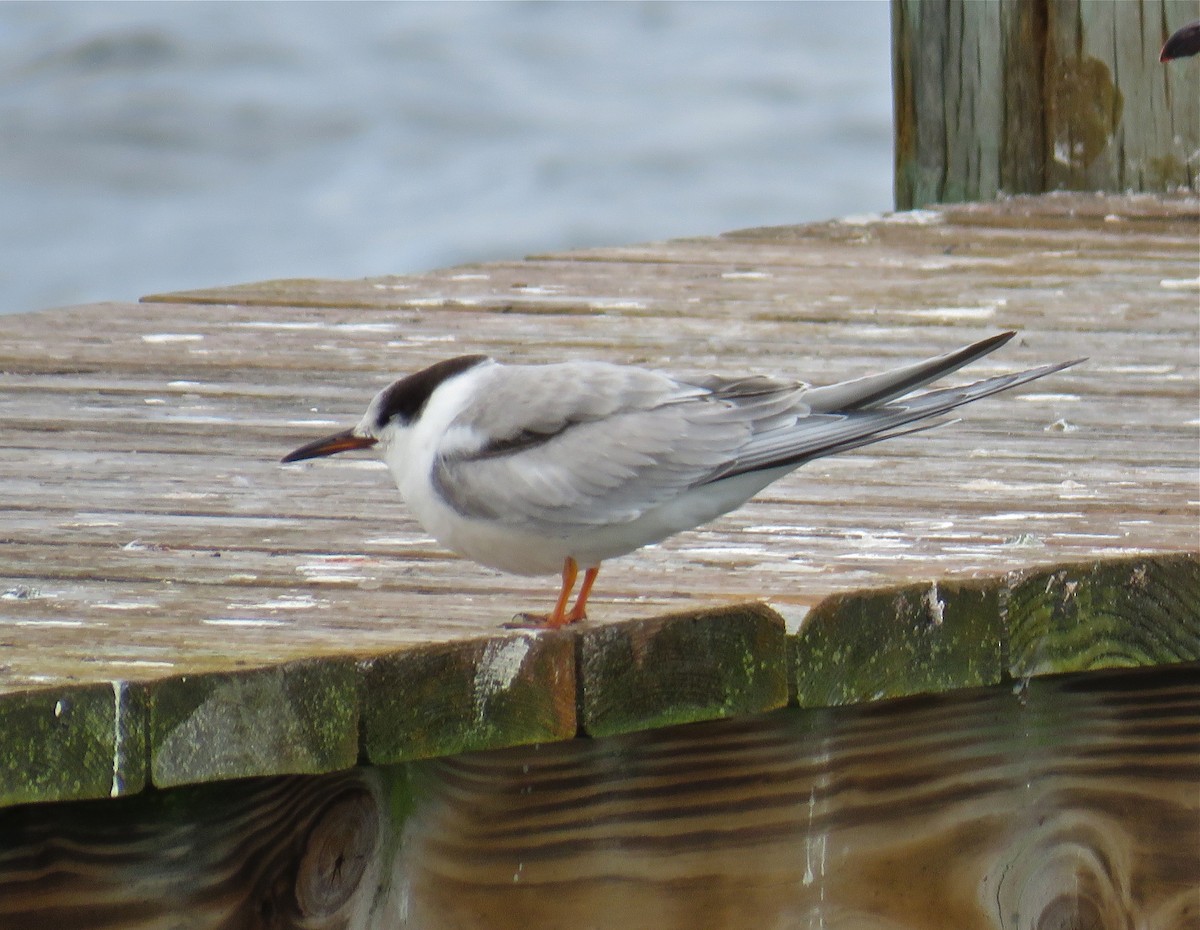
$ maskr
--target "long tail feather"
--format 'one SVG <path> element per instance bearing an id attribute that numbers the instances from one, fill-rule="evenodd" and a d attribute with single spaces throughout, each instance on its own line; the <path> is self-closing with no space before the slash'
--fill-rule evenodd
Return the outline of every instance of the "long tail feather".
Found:
<path id="1" fill-rule="evenodd" d="M 899 397 L 954 371 L 998 349 L 1012 339 L 1015 333 L 1010 331 L 998 334 L 953 352 L 890 371 L 832 385 L 809 388 L 803 397 L 813 413 L 848 412 L 882 404 Z"/>
<path id="2" fill-rule="evenodd" d="M 812 415 L 801 420 L 795 430 L 781 431 L 746 449 L 741 457 L 721 472 L 707 477 L 706 483 L 754 471 L 797 466 L 811 460 L 851 450 L 913 431 L 900 429 L 912 423 L 944 414 L 958 407 L 1029 382 L 1069 367 L 1084 359 L 1065 362 L 994 377 L 958 387 L 930 391 L 902 402 L 842 412 Z"/>

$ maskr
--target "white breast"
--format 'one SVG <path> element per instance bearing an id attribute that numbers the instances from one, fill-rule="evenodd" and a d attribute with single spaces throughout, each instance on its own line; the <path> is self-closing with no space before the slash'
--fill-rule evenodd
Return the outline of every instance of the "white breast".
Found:
<path id="1" fill-rule="evenodd" d="M 443 546 L 482 565 L 517 574 L 551 574 L 559 572 L 568 555 L 587 568 L 707 522 L 739 505 L 792 467 L 743 475 L 690 490 L 648 511 L 636 520 L 579 530 L 564 536 L 562 526 L 547 526 L 545 533 L 516 528 L 499 520 L 467 517 L 446 503 L 431 480 L 438 455 L 476 451 L 486 445 L 488 438 L 477 428 L 451 424 L 480 391 L 486 391 L 495 366 L 484 364 L 438 386 L 414 426 L 402 428 L 390 426 L 380 438 L 384 459 L 410 510 L 423 527 Z"/>
<path id="2" fill-rule="evenodd" d="M 517 574 L 552 574 L 560 571 L 569 547 L 568 541 L 516 532 L 495 522 L 467 518 L 446 504 L 434 487 L 431 478 L 436 457 L 457 451 L 473 451 L 482 447 L 488 438 L 476 430 L 451 424 L 489 377 L 493 366 L 485 364 L 452 379 L 437 388 L 414 425 L 401 428 L 390 425 L 380 439 L 384 460 L 410 510 L 426 531 L 445 547 L 480 564 Z"/>

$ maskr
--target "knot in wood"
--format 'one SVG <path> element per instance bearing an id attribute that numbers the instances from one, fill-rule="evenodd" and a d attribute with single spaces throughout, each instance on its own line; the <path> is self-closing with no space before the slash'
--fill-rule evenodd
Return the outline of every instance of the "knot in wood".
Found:
<path id="1" fill-rule="evenodd" d="M 1124 917 L 1113 909 L 1103 909 L 1094 899 L 1074 894 L 1061 894 L 1050 901 L 1034 921 L 1033 927 L 1037 930 L 1105 930 L 1109 928 L 1120 930 L 1131 925 Z"/>
<path id="2" fill-rule="evenodd" d="M 336 913 L 354 893 L 371 858 L 375 854 L 379 815 L 375 798 L 366 790 L 355 790 L 336 799 L 318 817 L 309 832 L 296 876 L 295 897 L 300 913 L 306 917 L 329 917 Z"/>

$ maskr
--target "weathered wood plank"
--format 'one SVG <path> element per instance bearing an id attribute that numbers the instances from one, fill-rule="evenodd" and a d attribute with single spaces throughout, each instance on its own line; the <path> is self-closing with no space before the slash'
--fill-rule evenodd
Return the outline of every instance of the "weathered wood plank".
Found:
<path id="1" fill-rule="evenodd" d="M 753 717 L 319 776 L 274 778 L 168 790 L 114 802 L 27 806 L 0 811 L 0 926 L 37 930 L 164 930 L 169 927 L 423 930 L 586 926 L 595 930 L 734 930 L 760 926 L 976 930 L 1123 927 L 1172 930 L 1195 926 L 1200 908 L 1200 665 L 1034 678 L 1023 689 L 1002 686 L 825 710 L 792 709 Z"/>
<path id="2" fill-rule="evenodd" d="M 359 761 L 359 704 L 357 680 L 352 660 L 327 658 L 282 664 L 262 669 L 167 678 L 150 686 L 149 713 L 150 770 L 153 783 L 162 787 L 260 775 L 327 772 L 347 768 Z"/>
<path id="3" fill-rule="evenodd" d="M 115 797 L 141 792 L 148 783 L 146 756 L 147 734 L 147 705 L 144 687 L 121 682 L 81 686 L 75 684 L 7 694 L 0 705 L 0 807 L 52 798 L 66 800 L 80 798 Z"/>
<path id="4" fill-rule="evenodd" d="M 1028 573 L 1006 593 L 1005 612 L 1008 628 L 1008 672 L 1015 678 L 1058 672 L 1200 661 L 1200 556 L 1192 555 L 1158 560 L 1133 559 L 1062 568 L 1056 571 Z"/>
<path id="5" fill-rule="evenodd" d="M 568 739 L 576 735 L 576 671 L 574 638 L 564 630 L 555 633 L 523 634 L 449 646 L 434 646 L 366 660 L 362 686 L 369 699 L 363 707 L 363 747 L 367 760 L 381 764 L 446 755 L 501 745 L 519 745 Z"/>
<path id="6" fill-rule="evenodd" d="M 1002 328 L 1020 329 L 1021 338 L 975 368 L 979 376 L 1077 354 L 1091 359 L 1040 387 L 975 405 L 958 425 L 808 466 L 731 516 L 605 567 L 585 630 L 765 599 L 795 631 L 826 597 L 899 586 L 968 585 L 1017 573 L 1133 556 L 1162 557 L 1200 550 L 1195 488 L 1197 375 L 1196 254 L 1200 207 L 1195 197 L 1057 195 L 579 253 L 360 282 L 272 283 L 0 319 L 0 488 L 0 703 L 40 690 L 155 688 L 168 681 L 214 675 L 212 685 L 296 662 L 353 663 L 360 720 L 384 694 L 364 685 L 374 659 L 399 665 L 412 650 L 499 650 L 510 638 L 497 627 L 517 611 L 547 608 L 554 582 L 488 573 L 443 552 L 411 521 L 381 464 L 365 459 L 280 469 L 277 457 L 303 439 L 356 420 L 370 395 L 399 372 L 469 350 L 529 361 L 591 356 L 681 371 L 758 371 L 828 381 L 920 358 Z M 29 733 L 47 758 L 73 758 L 52 728 Z M 465 721 L 475 666 L 465 660 L 458 669 Z M 81 770 L 67 780 L 106 796 L 102 775 Z M 547 681 L 543 707 L 562 709 L 560 689 Z M 573 732 L 566 719 L 548 711 L 546 731 Z M 273 689 L 263 685 L 258 712 L 269 718 Z M 281 750 L 269 772 L 296 766 Z M 1169 622 L 1186 631 L 1189 618 L 1171 613 Z"/>
<path id="7" fill-rule="evenodd" d="M 759 604 L 747 604 L 583 630 L 578 637 L 581 707 L 579 727 L 590 736 L 602 736 L 704 720 L 720 719 L 777 709 L 788 702 L 784 621 L 778 614 Z"/>
<path id="8" fill-rule="evenodd" d="M 1158 61 L 1161 45 L 1174 29 L 1200 16 L 1200 4 L 1192 0 L 1062 0 L 1021 3 L 985 0 L 969 3 L 927 3 L 920 0 L 893 0 L 896 202 L 900 210 L 938 202 L 990 199 L 1002 193 L 1033 193 L 1061 189 L 1085 191 L 1164 191 L 1200 185 L 1200 111 L 1195 105 L 1196 70 L 1185 63 L 1166 67 Z"/>
<path id="9" fill-rule="evenodd" d="M 936 583 L 827 597 L 805 617 L 800 631 L 789 638 L 793 702 L 802 706 L 829 706 L 977 686 L 1064 672 L 1200 662 L 1200 553 L 1153 559 L 1136 557 L 1060 566 L 1052 570 L 1017 571 L 1006 577 L 955 583 Z"/>
<path id="10" fill-rule="evenodd" d="M 807 616 L 800 632 L 791 638 L 789 658 L 793 669 L 794 701 L 801 706 L 828 706 L 993 684 L 1003 680 L 1003 651 L 1008 634 L 1001 609 L 1003 583 L 934 583 L 876 592 L 834 595 L 824 600 Z"/>

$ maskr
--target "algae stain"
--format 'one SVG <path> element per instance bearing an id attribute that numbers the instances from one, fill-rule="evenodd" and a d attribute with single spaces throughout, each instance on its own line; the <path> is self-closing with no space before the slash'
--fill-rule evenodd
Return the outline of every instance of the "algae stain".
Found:
<path id="1" fill-rule="evenodd" d="M 1073 171 L 1085 171 L 1109 145 L 1123 116 L 1124 102 L 1122 93 L 1113 82 L 1111 72 L 1105 63 L 1095 58 L 1059 60 L 1048 104 L 1052 137 L 1051 142 L 1053 160 Z"/>

